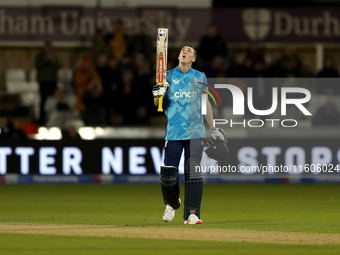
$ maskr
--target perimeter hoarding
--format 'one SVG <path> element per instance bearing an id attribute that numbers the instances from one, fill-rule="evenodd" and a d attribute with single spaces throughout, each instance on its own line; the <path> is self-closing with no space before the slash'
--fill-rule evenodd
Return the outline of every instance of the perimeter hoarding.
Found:
<path id="1" fill-rule="evenodd" d="M 141 140 L 102 140 L 80 141 L 8 141 L 2 140 L 0 148 L 0 175 L 16 174 L 25 175 L 35 174 L 48 176 L 59 175 L 84 175 L 88 174 L 119 175 L 140 175 L 159 174 L 159 167 L 163 162 L 163 140 L 157 139 Z M 277 139 L 252 138 L 248 139 L 230 139 L 228 144 L 230 149 L 230 155 L 221 165 L 228 167 L 220 170 L 218 168 L 202 169 L 202 172 L 208 175 L 218 176 L 225 178 L 281 178 L 283 173 L 286 176 L 300 176 L 315 178 L 319 176 L 331 178 L 339 176 L 340 146 L 336 139 L 328 138 Z M 217 166 L 217 162 L 210 159 L 204 154 L 203 161 L 211 166 Z M 180 172 L 183 173 L 183 164 Z"/>

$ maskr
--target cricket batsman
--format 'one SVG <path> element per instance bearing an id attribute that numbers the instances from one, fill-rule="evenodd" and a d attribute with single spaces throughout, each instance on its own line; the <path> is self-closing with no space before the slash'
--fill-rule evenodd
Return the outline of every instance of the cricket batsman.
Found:
<path id="1" fill-rule="evenodd" d="M 185 163 L 184 165 L 185 187 L 184 210 L 184 224 L 202 224 L 200 212 L 203 188 L 203 177 L 201 172 L 195 170 L 195 166 L 200 165 L 203 151 L 203 144 L 206 134 L 203 119 L 201 112 L 201 94 L 205 93 L 202 88 L 207 89 L 202 83 L 207 83 L 205 74 L 192 68 L 192 64 L 196 59 L 196 50 L 191 45 L 185 45 L 181 50 L 178 57 L 179 63 L 177 67 L 168 71 L 165 84 L 156 84 L 153 88 L 154 103 L 158 108 L 159 97 L 163 97 L 163 105 L 167 120 L 167 124 L 165 140 L 165 148 L 164 166 L 160 166 L 160 180 L 163 198 L 166 206 L 163 216 L 163 221 L 169 222 L 175 217 L 175 211 L 180 207 L 181 203 L 179 196 L 180 192 L 178 167 L 183 150 Z M 207 99 L 207 113 L 205 117 L 209 127 L 209 131 L 214 139 L 227 140 L 222 129 L 213 127 L 213 115 L 211 105 Z"/>

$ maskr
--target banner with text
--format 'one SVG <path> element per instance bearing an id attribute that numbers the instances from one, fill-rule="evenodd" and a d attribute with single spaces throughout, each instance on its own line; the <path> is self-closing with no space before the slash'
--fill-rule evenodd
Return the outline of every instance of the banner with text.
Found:
<path id="1" fill-rule="evenodd" d="M 120 176 L 121 175 L 140 175 L 159 174 L 159 166 L 163 164 L 164 151 L 163 151 L 164 141 L 159 139 L 149 140 L 130 140 L 123 140 L 58 141 L 2 141 L 0 148 L 0 175 L 18 174 L 23 175 L 40 175 L 44 176 L 65 175 L 65 176 L 95 174 Z M 230 138 L 228 142 L 230 153 L 219 169 L 217 162 L 211 159 L 204 153 L 200 170 L 208 178 L 220 176 L 227 179 L 238 178 L 254 179 L 259 178 L 279 178 L 291 176 L 302 176 L 306 178 L 326 178 L 331 179 L 340 176 L 339 166 L 340 158 L 340 146 L 336 139 L 326 138 L 302 139 L 234 139 Z M 180 173 L 183 173 L 183 159 L 180 164 Z"/>
<path id="2" fill-rule="evenodd" d="M 165 27 L 169 29 L 169 36 L 170 42 L 198 42 L 205 32 L 204 28 L 211 23 L 216 24 L 220 32 L 227 42 L 246 42 L 255 40 L 265 42 L 337 42 L 340 38 L 340 9 L 268 9 L 264 8 L 210 9 L 154 8 L 131 8 L 127 9 L 111 8 L 90 8 L 62 6 L 47 6 L 43 7 L 32 7 L 28 8 L 0 7 L 0 38 L 3 42 L 10 41 L 39 41 L 48 39 L 58 41 L 79 41 L 86 42 L 90 41 L 98 27 L 104 28 L 107 32 L 111 32 L 113 24 L 118 18 L 123 21 L 127 34 L 133 35 L 142 20 L 146 23 L 149 35 L 153 35 L 158 27 Z"/>

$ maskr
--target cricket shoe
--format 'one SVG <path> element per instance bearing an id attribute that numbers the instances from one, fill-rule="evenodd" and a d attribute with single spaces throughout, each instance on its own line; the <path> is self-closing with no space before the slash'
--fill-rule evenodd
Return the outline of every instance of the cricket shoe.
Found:
<path id="1" fill-rule="evenodd" d="M 191 214 L 188 218 L 188 219 L 184 221 L 184 224 L 202 224 L 202 220 L 199 219 L 195 214 Z"/>
<path id="2" fill-rule="evenodd" d="M 165 222 L 169 222 L 173 219 L 175 215 L 175 210 L 177 209 L 175 209 L 171 206 L 170 205 L 166 205 L 165 212 L 164 210 L 163 217 L 163 221 Z M 179 198 L 179 202 L 181 205 L 181 201 Z"/>

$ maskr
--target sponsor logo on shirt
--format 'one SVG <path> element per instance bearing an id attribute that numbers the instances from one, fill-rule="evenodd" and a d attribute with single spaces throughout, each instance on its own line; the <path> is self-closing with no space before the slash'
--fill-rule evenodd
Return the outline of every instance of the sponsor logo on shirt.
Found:
<path id="1" fill-rule="evenodd" d="M 191 91 L 187 92 L 183 91 L 180 89 L 180 90 L 174 93 L 175 97 L 178 98 L 190 98 L 197 97 L 197 92 L 195 91 Z"/>

